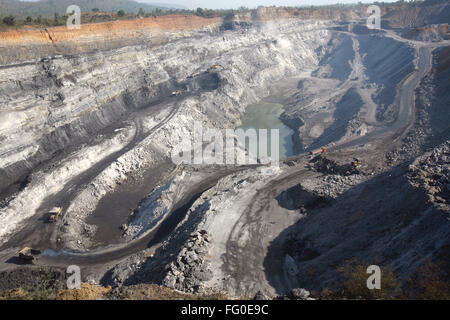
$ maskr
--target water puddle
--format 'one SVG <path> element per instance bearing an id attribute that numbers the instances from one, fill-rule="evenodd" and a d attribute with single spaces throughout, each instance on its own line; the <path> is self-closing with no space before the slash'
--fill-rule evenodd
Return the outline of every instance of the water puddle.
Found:
<path id="1" fill-rule="evenodd" d="M 294 153 L 293 137 L 294 131 L 288 127 L 279 119 L 283 111 L 283 105 L 275 103 L 260 102 L 248 106 L 242 120 L 242 124 L 241 128 L 245 130 L 250 129 L 269 129 L 268 140 L 268 145 L 269 155 L 271 147 L 270 129 L 279 129 L 279 151 L 280 159 L 284 159 L 293 155 Z"/>

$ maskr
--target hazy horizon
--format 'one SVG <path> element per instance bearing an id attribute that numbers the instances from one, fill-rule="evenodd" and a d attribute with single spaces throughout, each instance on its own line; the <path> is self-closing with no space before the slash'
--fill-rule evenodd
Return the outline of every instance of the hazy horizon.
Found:
<path id="1" fill-rule="evenodd" d="M 294 6 L 317 5 L 342 4 L 348 4 L 361 2 L 364 3 L 372 3 L 376 1 L 372 0 L 363 0 L 361 1 L 353 0 L 284 0 L 229 0 L 207 1 L 209 0 L 134 0 L 138 2 L 150 4 L 161 4 L 182 6 L 190 9 L 194 9 L 199 7 L 213 9 L 226 9 L 237 8 L 243 6 L 254 8 L 261 5 L 266 6 L 270 6 L 274 5 L 279 6 Z M 396 2 L 394 1 L 383 1 L 386 2 Z"/>

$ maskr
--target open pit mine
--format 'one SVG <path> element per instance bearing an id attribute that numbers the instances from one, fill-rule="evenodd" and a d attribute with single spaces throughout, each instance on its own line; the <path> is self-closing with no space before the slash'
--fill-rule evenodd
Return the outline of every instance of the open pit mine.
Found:
<path id="1" fill-rule="evenodd" d="M 136 298 L 148 285 L 172 292 L 165 297 L 219 296 L 224 298 L 303 299 L 367 297 L 347 290 L 353 271 L 375 265 L 392 278 L 385 297 L 422 298 L 431 272 L 440 297 L 449 298 L 450 198 L 450 42 L 448 27 L 450 7 L 447 1 L 426 1 L 420 4 L 382 5 L 380 29 L 367 28 L 367 6 L 323 8 L 264 8 L 209 19 L 193 15 L 174 15 L 82 25 L 80 30 L 61 27 L 0 31 L 0 292 L 37 286 L 44 278 L 56 292 L 66 289 L 67 267 L 80 267 L 82 286 L 98 287 L 105 298 Z M 187 137 L 195 137 L 194 123 L 223 132 L 240 128 L 279 129 L 280 145 L 278 166 L 260 161 L 244 164 L 205 160 L 219 150 L 201 142 L 196 151 Z M 181 150 L 202 153 L 202 161 L 173 162 L 173 155 Z M 240 152 L 250 152 L 234 138 Z"/>

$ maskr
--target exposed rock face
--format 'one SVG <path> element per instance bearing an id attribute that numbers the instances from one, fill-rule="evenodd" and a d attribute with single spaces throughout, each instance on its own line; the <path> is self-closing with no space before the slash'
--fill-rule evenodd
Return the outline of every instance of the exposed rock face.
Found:
<path id="1" fill-rule="evenodd" d="M 391 107 L 394 101 L 398 84 L 410 73 L 414 70 L 414 49 L 409 45 L 386 37 L 372 36 L 360 36 L 361 54 L 364 58 L 364 64 L 370 81 L 376 83 L 379 87 L 375 95 L 375 101 L 378 106 L 376 115 L 378 120 L 394 118 L 394 112 Z M 385 48 L 385 50 L 379 51 L 375 48 Z"/>
<path id="2" fill-rule="evenodd" d="M 448 23 L 448 15 L 450 7 L 447 1 L 437 0 L 428 0 L 416 5 L 410 6 L 406 4 L 401 4 L 400 6 L 390 7 L 385 7 L 383 14 L 385 19 L 388 20 L 387 23 L 390 27 L 396 28 L 419 27 L 428 24 Z"/>
<path id="3" fill-rule="evenodd" d="M 383 267 L 390 266 L 397 275 L 397 280 L 401 283 L 428 259 L 443 262 L 448 251 L 450 229 L 448 222 L 449 203 L 448 194 L 449 143 L 448 142 L 419 158 L 408 168 L 404 165 L 390 170 L 356 185 L 346 191 L 341 191 L 335 201 L 318 208 L 310 208 L 304 218 L 281 234 L 279 238 L 285 241 L 285 254 L 293 258 L 295 268 L 305 271 L 289 275 L 292 285 L 299 284 L 309 289 L 337 288 L 339 279 L 337 269 L 343 262 L 356 256 L 367 263 L 374 263 Z M 304 180 L 300 185 L 309 189 L 314 186 L 309 182 Z M 307 276 L 310 269 L 314 273 L 314 277 Z M 318 186 L 319 191 L 325 186 Z M 334 177 L 328 176 L 325 181 Z"/>
<path id="4" fill-rule="evenodd" d="M 83 24 L 80 29 L 68 30 L 65 26 L 48 28 L 41 30 L 20 30 L 0 33 L 0 50 L 1 54 L 0 63 L 9 64 L 32 60 L 38 60 L 43 57 L 58 55 L 73 55 L 91 52 L 95 50 L 102 50 L 115 49 L 127 46 L 140 45 L 156 46 L 187 36 L 193 36 L 199 28 L 204 31 L 217 29 L 222 23 L 222 18 L 208 19 L 190 15 L 188 16 L 172 15 L 154 18 L 152 17 L 144 19 L 120 21 L 94 24 Z"/>
<path id="5" fill-rule="evenodd" d="M 412 185 L 424 191 L 428 195 L 429 201 L 442 211 L 448 213 L 450 212 L 450 142 L 447 141 L 446 143 L 439 147 L 415 160 L 410 166 L 408 175 Z"/>
<path id="6" fill-rule="evenodd" d="M 317 64 L 319 59 L 315 50 L 318 46 L 326 43 L 330 35 L 323 27 L 326 22 L 304 22 L 297 20 L 283 20 L 276 24 L 268 26 L 256 24 L 255 28 L 244 34 L 237 30 L 218 34 L 196 29 L 186 38 L 180 30 L 173 33 L 179 40 L 170 42 L 161 47 L 154 47 L 143 44 L 70 56 L 57 56 L 29 62 L 3 66 L 2 71 L 5 75 L 0 82 L 2 119 L 0 123 L 0 152 L 3 156 L 0 163 L 1 189 L 6 190 L 11 185 L 13 192 L 20 189 L 20 185 L 37 166 L 58 155 L 62 157 L 84 143 L 95 143 L 91 139 L 104 129 L 105 135 L 111 135 L 111 129 L 135 126 L 134 138 L 129 136 L 124 141 L 130 151 L 119 160 L 121 177 L 125 177 L 154 163 L 155 152 L 169 156 L 173 146 L 180 143 L 194 121 L 201 121 L 211 127 L 228 128 L 236 125 L 245 106 L 266 95 L 272 82 L 297 73 L 305 67 Z M 115 170 L 111 167 L 110 172 L 98 177 L 92 190 L 83 198 L 84 209 L 68 208 L 80 216 L 85 216 L 95 205 L 101 195 L 111 191 L 122 178 L 109 178 Z M 24 198 L 18 203 L 11 202 L 15 211 L 27 212 L 15 217 L 14 224 L 34 213 L 36 208 L 23 210 L 24 200 L 35 183 L 32 176 L 30 185 L 22 184 Z M 159 130 L 153 133 L 160 110 L 172 111 Z M 172 98 L 172 91 L 177 89 L 185 90 L 184 97 Z M 219 70 L 207 71 L 216 63 L 225 67 Z M 169 110 L 158 102 L 168 100 Z M 125 133 L 132 135 L 134 131 L 130 128 Z M 122 153 L 128 152 L 122 145 Z M 131 149 L 140 143 L 139 148 Z"/>
<path id="7" fill-rule="evenodd" d="M 243 74 L 259 75 L 253 79 L 259 82 L 266 78 L 282 77 L 288 71 L 314 61 L 313 46 L 291 57 L 300 65 L 275 65 L 272 55 L 277 46 L 264 44 L 264 36 L 253 34 L 250 38 L 224 42 L 221 37 L 204 38 L 200 41 L 186 40 L 168 45 L 163 48 L 150 50 L 148 46 L 134 46 L 70 57 L 53 57 L 34 62 L 9 66 L 1 70 L 4 76 L 0 83 L 2 112 L 1 132 L 2 148 L 1 153 L 9 156 L 2 158 L 2 189 L 24 176 L 30 169 L 68 147 L 85 142 L 90 136 L 108 125 L 116 122 L 134 110 L 150 105 L 154 102 L 169 96 L 178 83 L 186 82 L 187 76 L 197 71 L 203 71 L 208 68 L 206 54 L 216 58 L 222 56 L 229 75 L 226 82 L 217 76 L 215 81 L 222 81 L 221 89 L 227 90 L 227 81 L 251 80 Z M 248 56 L 242 61 L 233 51 L 245 45 L 255 44 L 261 41 L 261 49 L 266 51 L 267 57 Z M 287 51 L 278 49 L 278 54 L 285 55 Z M 269 68 L 263 71 L 261 62 Z M 205 79 L 206 84 L 210 84 L 212 79 Z M 244 70 L 237 66 L 243 63 Z M 240 68 L 240 74 L 233 73 Z M 222 109 L 225 101 L 220 101 Z M 256 66 L 260 70 L 254 73 Z M 302 36 L 298 33 L 294 37 Z"/>
<path id="8" fill-rule="evenodd" d="M 448 24 L 444 24 L 440 25 L 433 25 L 425 27 L 418 28 L 414 28 L 405 32 L 403 36 L 406 38 L 422 41 L 439 41 L 447 39 L 448 41 L 450 34 L 448 28 Z"/>
<path id="9" fill-rule="evenodd" d="M 448 139 L 450 128 L 448 124 L 450 121 L 450 113 L 448 106 L 450 103 L 450 83 L 444 80 L 450 76 L 450 47 L 446 46 L 435 50 L 433 53 L 433 63 L 435 67 L 435 71 L 425 76 L 416 91 L 416 113 L 415 126 L 403 140 L 401 147 L 394 149 L 387 154 L 388 161 L 392 163 L 398 163 L 402 161 L 414 159 L 424 152 L 437 145 L 441 144 Z"/>
<path id="10" fill-rule="evenodd" d="M 321 156 L 318 156 L 312 160 L 313 165 L 315 169 L 319 172 L 330 174 L 336 174 L 344 176 L 348 176 L 360 173 L 358 169 L 358 164 L 354 161 L 350 163 L 346 164 L 339 165 L 334 161 Z"/>
<path id="11" fill-rule="evenodd" d="M 291 291 L 291 295 L 292 299 L 297 300 L 310 300 L 310 293 L 308 290 L 301 288 L 297 288 L 292 290 Z"/>

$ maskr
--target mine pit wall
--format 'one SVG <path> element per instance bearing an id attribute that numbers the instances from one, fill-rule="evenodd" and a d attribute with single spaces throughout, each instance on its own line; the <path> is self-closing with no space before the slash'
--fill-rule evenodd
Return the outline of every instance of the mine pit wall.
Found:
<path id="1" fill-rule="evenodd" d="M 338 141 L 344 137 L 347 132 L 349 124 L 352 119 L 357 116 L 364 104 L 360 96 L 357 91 L 353 88 L 351 88 L 343 95 L 336 105 L 336 108 L 333 114 L 335 120 L 332 125 L 325 129 L 323 133 L 309 146 L 308 150 L 313 150 L 330 143 L 334 141 Z"/>
<path id="2" fill-rule="evenodd" d="M 287 19 L 271 23 L 269 28 L 264 22 L 254 23 L 259 27 L 247 36 L 237 31 L 218 32 L 221 23 L 212 21 L 206 30 L 203 26 L 199 29 L 186 31 L 165 31 L 177 39 L 163 46 L 151 48 L 144 44 L 66 56 L 58 56 L 0 66 L 3 76 L 0 80 L 0 109 L 3 115 L 0 124 L 1 155 L 0 170 L 0 191 L 24 178 L 40 163 L 50 159 L 63 150 L 84 143 L 101 130 L 127 116 L 133 110 L 147 106 L 153 102 L 167 98 L 171 91 L 187 80 L 189 75 L 197 71 L 205 71 L 210 66 L 218 62 L 227 68 L 208 79 L 195 79 L 190 82 L 191 90 L 197 90 L 205 84 L 214 84 L 201 94 L 198 109 L 217 118 L 210 121 L 211 125 L 232 127 L 239 123 L 240 115 L 245 107 L 267 94 L 270 83 L 298 73 L 303 66 L 317 63 L 315 48 L 328 40 L 328 31 L 321 30 L 327 22 L 305 22 Z M 279 46 L 272 40 L 286 38 L 288 46 Z M 80 51 L 90 47 L 82 42 Z M 91 40 L 102 36 L 93 34 Z M 229 40 L 223 42 L 223 35 Z M 51 36 L 54 41 L 59 36 Z M 214 94 L 206 92 L 215 90 Z"/>
<path id="3" fill-rule="evenodd" d="M 396 116 L 395 110 L 391 107 L 395 100 L 397 88 L 402 81 L 411 73 L 414 71 L 414 49 L 408 45 L 389 38 L 370 35 L 360 35 L 358 38 L 360 45 L 361 54 L 364 58 L 364 63 L 369 80 L 378 85 L 378 89 L 374 99 L 378 106 L 376 116 L 378 121 L 391 120 Z"/>
<path id="4" fill-rule="evenodd" d="M 123 118 L 132 111 L 141 108 L 170 95 L 173 84 L 168 74 L 156 63 L 153 56 L 137 51 L 134 46 L 118 50 L 91 54 L 83 56 L 53 59 L 31 65 L 15 67 L 1 70 L 7 74 L 0 82 L 2 112 L 22 120 L 18 123 L 8 122 L 9 118 L 2 120 L 0 138 L 3 142 L 0 152 L 4 155 L 0 177 L 2 189 L 28 175 L 35 166 L 55 156 L 71 147 L 87 142 L 101 130 Z M 31 147 L 34 152 L 18 157 L 13 152 Z M 155 65 L 143 74 L 143 64 Z M 121 66 L 114 69 L 107 68 L 108 62 Z"/>
<path id="5" fill-rule="evenodd" d="M 431 141 L 429 141 L 432 146 L 442 143 L 450 138 L 450 82 L 447 80 L 450 79 L 450 45 L 436 50 L 433 53 L 433 70 L 432 74 L 426 77 L 421 84 L 422 94 L 425 98 L 420 101 L 424 104 L 423 108 L 428 113 L 430 120 L 430 127 L 433 133 Z"/>
<path id="6" fill-rule="evenodd" d="M 450 4 L 441 1 L 441 3 L 436 2 L 432 5 L 428 4 L 426 5 L 418 3 L 417 5 L 404 4 L 391 7 L 383 7 L 382 11 L 383 23 L 382 27 L 396 28 L 420 27 L 429 24 L 433 24 L 448 23 L 448 19 L 450 10 Z"/>
<path id="7" fill-rule="evenodd" d="M 332 69 L 326 69 L 320 68 L 312 73 L 313 76 L 337 79 L 343 82 L 348 79 L 352 71 L 349 62 L 354 60 L 355 53 L 353 49 L 353 42 L 350 36 L 343 34 L 335 33 L 329 43 L 324 48 L 320 48 L 322 52 L 323 56 L 319 65 L 322 66 L 328 66 Z"/>
<path id="8" fill-rule="evenodd" d="M 80 29 L 68 30 L 65 26 L 48 28 L 43 30 L 20 30 L 0 33 L 0 64 L 10 64 L 38 60 L 42 57 L 60 55 L 75 55 L 100 50 L 116 49 L 128 46 L 143 44 L 150 46 L 157 46 L 188 35 L 192 32 L 200 30 L 206 32 L 217 29 L 223 22 L 221 18 L 207 19 L 195 16 L 172 15 L 162 17 L 91 24 L 83 24 Z"/>
<path id="9" fill-rule="evenodd" d="M 388 161 L 392 163 L 409 160 L 438 145 L 446 141 L 450 138 L 450 111 L 448 106 L 450 105 L 450 84 L 448 80 L 450 76 L 450 47 L 444 47 L 433 50 L 432 54 L 432 67 L 431 72 L 424 76 L 415 92 L 416 101 L 415 120 L 415 125 L 404 139 L 401 147 L 391 151 L 387 155 Z"/>

